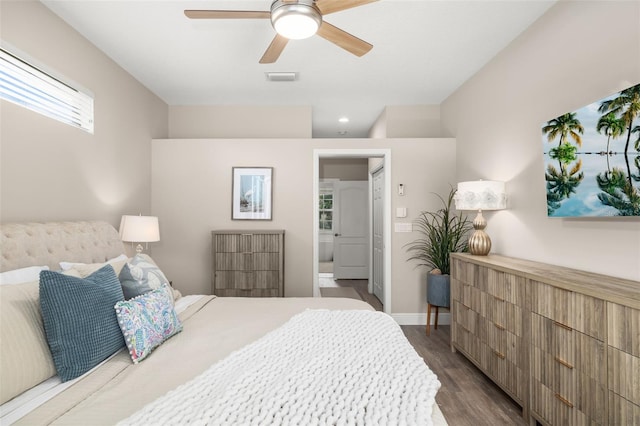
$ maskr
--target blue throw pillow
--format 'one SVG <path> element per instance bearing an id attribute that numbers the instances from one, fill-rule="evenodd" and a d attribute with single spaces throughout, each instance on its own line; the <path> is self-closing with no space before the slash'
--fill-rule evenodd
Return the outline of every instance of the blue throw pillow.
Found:
<path id="1" fill-rule="evenodd" d="M 124 299 L 121 285 L 111 265 L 107 265 L 85 278 L 78 278 L 51 271 L 42 271 L 39 277 L 40 303 L 46 336 L 57 372 L 63 382 L 76 378 L 97 365 L 125 345 L 113 306 Z"/>
<path id="2" fill-rule="evenodd" d="M 119 275 L 125 299 L 128 300 L 147 293 L 161 287 L 165 284 L 169 284 L 169 282 L 163 273 L 147 255 L 142 254 L 138 254 L 125 265 Z"/>

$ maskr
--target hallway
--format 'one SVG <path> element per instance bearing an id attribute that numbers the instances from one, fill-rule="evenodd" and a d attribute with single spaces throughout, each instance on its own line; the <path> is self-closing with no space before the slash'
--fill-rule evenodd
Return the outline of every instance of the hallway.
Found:
<path id="1" fill-rule="evenodd" d="M 368 292 L 368 280 L 356 280 L 348 279 L 334 280 L 332 272 L 320 272 L 319 281 L 320 292 L 323 297 L 350 297 L 348 292 L 343 292 L 343 294 L 339 294 L 328 296 L 329 291 L 324 289 L 354 289 L 360 299 L 370 304 L 376 311 L 383 311 L 383 306 L 379 299 L 374 295 Z M 324 267 L 326 271 L 328 268 Z"/>

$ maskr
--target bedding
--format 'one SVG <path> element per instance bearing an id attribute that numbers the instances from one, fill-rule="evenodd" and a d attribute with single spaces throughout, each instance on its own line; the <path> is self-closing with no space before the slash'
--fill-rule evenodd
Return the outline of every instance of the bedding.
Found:
<path id="1" fill-rule="evenodd" d="M 134 363 L 126 347 L 118 350 L 106 360 L 78 378 L 61 384 L 58 376 L 44 377 L 51 373 L 50 366 L 28 384 L 31 388 L 21 390 L 0 408 L 1 424 L 114 424 L 142 412 L 145 406 L 158 407 L 168 403 L 162 397 L 185 383 L 201 378 L 208 369 L 230 362 L 236 354 L 261 344 L 272 335 L 285 332 L 298 315 L 336 313 L 374 315 L 391 320 L 382 313 L 375 313 L 369 305 L 359 300 L 334 298 L 223 298 L 190 295 L 176 300 L 175 305 L 182 331 L 171 336 L 138 363 Z M 41 224 L 5 224 L 0 227 L 0 240 L 3 252 L 0 261 L 0 272 L 41 264 L 57 271 L 61 260 L 72 263 L 101 264 L 125 252 L 116 230 L 103 222 L 66 222 Z M 406 356 L 388 358 L 390 370 L 402 370 L 406 362 L 416 364 L 412 380 L 394 382 L 400 393 L 408 394 L 424 383 L 432 390 L 431 394 L 420 391 L 416 394 L 418 410 L 428 416 L 433 409 L 433 416 L 424 423 L 446 424 L 432 398 L 437 380 L 409 345 L 398 326 L 390 323 L 390 338 L 398 339 L 398 346 L 408 351 Z M 18 314 L 13 318 L 2 318 L 2 335 L 19 329 L 32 334 L 41 345 L 44 333 L 37 337 L 37 332 L 44 329 L 36 319 L 31 318 L 31 326 L 23 330 L 21 322 L 25 317 Z M 289 353 L 289 343 L 274 346 L 267 340 L 266 347 L 276 354 L 267 358 L 267 364 L 285 368 L 292 363 L 282 357 L 285 353 L 296 359 L 296 352 Z M 278 387 L 278 392 L 293 402 L 296 398 L 297 378 Z M 342 402 L 341 410 L 348 411 L 346 400 L 354 395 L 347 393 L 333 398 Z M 351 331 L 359 331 L 371 341 L 370 330 L 360 326 Z M 35 296 L 32 290 L 28 298 L 32 317 Z M 385 354 L 394 354 L 395 344 L 387 343 Z M 366 372 L 360 375 L 361 379 L 371 380 L 375 372 Z M 393 412 L 402 415 L 404 408 L 389 404 Z M 329 332 L 320 319 L 318 333 Z M 23 398 L 36 394 L 32 402 L 22 404 Z M 48 360 L 36 359 L 32 363 L 52 363 L 49 353 Z M 192 414 L 187 406 L 179 409 L 183 415 Z M 320 407 L 314 414 L 320 416 L 329 409 Z M 345 362 L 346 370 L 355 368 L 353 362 Z M 7 349 L 4 343 L 1 348 L 3 361 Z M 19 361 L 12 368 L 24 368 Z M 351 339 L 334 335 L 334 339 Z M 332 341 L 331 333 L 323 336 Z M 1 381 L 5 380 L 3 365 Z M 363 385 L 356 379 L 354 386 Z M 329 329 L 339 329 L 344 327 L 334 326 Z M 221 423 L 214 418 L 212 424 Z"/>
<path id="2" fill-rule="evenodd" d="M 306 310 L 296 315 L 280 327 L 215 364 L 204 373 L 154 402 L 119 424 L 132 426 L 144 424 L 283 424 L 300 425 L 323 424 L 431 425 L 432 409 L 440 383 L 407 341 L 393 319 L 384 313 L 366 310 L 323 310 Z"/>

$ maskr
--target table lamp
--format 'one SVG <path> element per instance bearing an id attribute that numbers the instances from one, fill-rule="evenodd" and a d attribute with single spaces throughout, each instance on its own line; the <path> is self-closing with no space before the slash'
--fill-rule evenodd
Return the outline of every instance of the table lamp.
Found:
<path id="1" fill-rule="evenodd" d="M 144 250 L 140 243 L 145 242 L 148 249 L 148 242 L 155 242 L 160 241 L 158 217 L 152 216 L 145 216 L 123 215 L 121 219 L 120 232 L 121 239 L 125 242 L 138 243 L 136 247 L 136 253 L 140 253 Z"/>
<path id="2" fill-rule="evenodd" d="M 469 252 L 474 255 L 486 255 L 490 252 L 491 246 L 491 240 L 488 234 L 484 230 L 487 223 L 482 214 L 482 210 L 499 210 L 506 209 L 506 186 L 504 182 L 478 180 L 480 181 L 470 181 L 458 183 L 455 198 L 456 210 L 476 210 L 479 212 L 473 222 L 474 231 L 469 239 Z"/>

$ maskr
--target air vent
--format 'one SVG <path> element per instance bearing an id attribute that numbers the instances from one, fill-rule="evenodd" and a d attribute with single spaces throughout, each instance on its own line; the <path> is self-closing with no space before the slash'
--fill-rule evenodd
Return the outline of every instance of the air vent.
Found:
<path id="1" fill-rule="evenodd" d="M 266 76 L 269 81 L 278 81 L 282 82 L 295 81 L 297 78 L 297 73 L 295 72 L 268 72 L 267 71 Z"/>

